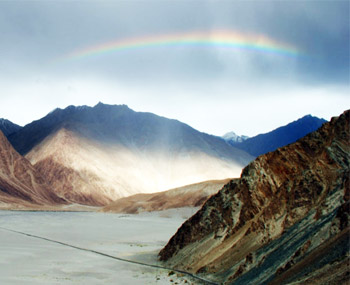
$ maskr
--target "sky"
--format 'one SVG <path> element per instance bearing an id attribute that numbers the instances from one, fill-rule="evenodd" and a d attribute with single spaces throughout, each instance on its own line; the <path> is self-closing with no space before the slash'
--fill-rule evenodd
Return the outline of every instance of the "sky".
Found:
<path id="1" fill-rule="evenodd" d="M 114 1 L 0 1 L 0 117 L 22 125 L 41 118 L 57 107 L 64 108 L 69 105 L 84 105 L 93 106 L 99 102 L 110 104 L 125 104 L 135 111 L 150 112 L 162 116 L 179 120 L 203 132 L 218 135 L 233 131 L 240 135 L 252 136 L 270 131 L 308 114 L 327 119 L 338 115 L 350 107 L 349 58 L 349 1 L 257 1 L 148 1 L 144 0 Z"/>

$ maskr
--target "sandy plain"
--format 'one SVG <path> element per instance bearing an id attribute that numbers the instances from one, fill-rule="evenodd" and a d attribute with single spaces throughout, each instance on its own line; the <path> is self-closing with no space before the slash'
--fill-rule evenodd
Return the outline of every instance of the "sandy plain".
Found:
<path id="1" fill-rule="evenodd" d="M 161 265 L 157 260 L 157 254 L 184 221 L 195 212 L 195 208 L 186 208 L 133 215 L 86 212 L 36 212 L 14 211 L 0 211 L 0 284 L 162 284 L 190 284 L 199 282 L 187 276 L 180 274 L 175 274 L 168 270 L 141 265 L 114 259 L 113 257 L 154 265 Z M 98 253 L 106 254 L 110 256 L 104 256 Z"/>

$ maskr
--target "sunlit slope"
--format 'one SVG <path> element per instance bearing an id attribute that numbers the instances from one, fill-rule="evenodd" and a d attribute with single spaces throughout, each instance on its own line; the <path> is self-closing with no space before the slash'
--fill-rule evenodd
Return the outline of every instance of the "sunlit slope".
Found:
<path id="1" fill-rule="evenodd" d="M 164 118 L 148 113 L 137 113 L 124 106 L 112 106 L 100 104 L 93 108 L 89 107 L 59 110 L 52 113 L 47 116 L 52 117 L 57 111 L 63 119 L 65 112 L 69 113 L 65 120 L 52 126 L 50 134 L 40 141 L 25 155 L 31 162 L 49 181 L 53 190 L 72 202 L 93 205 L 105 205 L 116 199 L 138 193 L 152 193 L 207 180 L 220 179 L 239 176 L 242 168 L 253 158 L 246 153 L 227 144 L 220 138 L 201 133 L 178 121 Z M 31 125 L 30 130 L 43 133 L 39 127 Z M 48 120 L 54 121 L 55 117 Z"/>
<path id="2" fill-rule="evenodd" d="M 222 179 L 232 176 L 239 176 L 242 166 L 237 164 L 214 157 L 201 152 L 172 153 L 152 150 L 144 151 L 139 151 L 121 146 L 102 144 L 78 136 L 72 132 L 65 129 L 61 129 L 38 145 L 26 156 L 40 173 L 42 173 L 57 192 L 72 202 L 86 204 L 104 205 L 116 199 L 138 193 L 151 193 L 210 179 Z"/>

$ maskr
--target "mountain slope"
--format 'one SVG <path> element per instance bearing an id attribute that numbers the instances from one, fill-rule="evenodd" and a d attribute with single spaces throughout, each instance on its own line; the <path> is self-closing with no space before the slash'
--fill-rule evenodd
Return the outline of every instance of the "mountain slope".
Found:
<path id="1" fill-rule="evenodd" d="M 318 129 L 326 120 L 317 118 L 310 115 L 307 115 L 302 118 L 287 125 L 276 129 L 270 132 L 265 134 L 261 134 L 251 138 L 247 138 L 247 139 L 241 142 L 236 142 L 232 140 L 227 141 L 232 145 L 247 152 L 256 157 L 271 151 L 273 151 L 280 147 L 293 143 L 299 139 L 303 137 L 309 133 L 314 131 Z"/>
<path id="2" fill-rule="evenodd" d="M 10 140 L 17 149 L 27 157 L 40 173 L 44 175 L 57 193 L 71 202 L 92 205 L 106 205 L 119 198 L 139 193 L 152 193 L 198 182 L 208 180 L 239 176 L 241 170 L 252 158 L 249 154 L 230 146 L 220 138 L 201 133 L 178 121 L 168 119 L 149 113 L 143 113 L 135 112 L 126 106 L 106 105 L 100 103 L 94 107 L 75 107 L 71 106 L 63 110 L 57 109 L 45 117 L 26 126 L 18 132 L 10 136 Z"/>
<path id="3" fill-rule="evenodd" d="M 203 274 L 217 281 L 233 284 L 288 284 L 295 281 L 306 280 L 324 282 L 327 268 L 332 272 L 333 281 L 348 279 L 349 270 L 344 269 L 349 261 L 348 238 L 349 234 L 350 164 L 350 110 L 340 116 L 323 125 L 320 129 L 294 143 L 259 157 L 245 168 L 240 179 L 227 184 L 216 195 L 212 196 L 196 214 L 185 222 L 160 253 L 160 257 L 169 266 Z"/>
<path id="4" fill-rule="evenodd" d="M 173 208 L 190 207 L 197 207 L 202 206 L 207 199 L 212 195 L 217 193 L 230 179 L 221 180 L 206 181 L 177 188 L 161 192 L 148 194 L 138 194 L 119 199 L 103 208 L 102 211 L 106 212 L 129 213 L 137 213 L 145 211 L 160 211 Z"/>
<path id="5" fill-rule="evenodd" d="M 22 127 L 16 124 L 15 124 L 8 120 L 0 118 L 0 131 L 7 137 L 12 134 L 20 130 Z"/>
<path id="6" fill-rule="evenodd" d="M 43 178 L 27 160 L 15 151 L 1 131 L 0 132 L 0 202 L 5 204 L 19 206 L 48 205 L 52 205 L 65 204 L 65 201 L 53 193 Z"/>

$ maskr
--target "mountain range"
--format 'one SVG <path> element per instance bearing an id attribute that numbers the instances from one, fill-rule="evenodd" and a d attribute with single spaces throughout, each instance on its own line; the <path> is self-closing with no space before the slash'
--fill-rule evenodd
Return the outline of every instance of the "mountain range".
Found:
<path id="1" fill-rule="evenodd" d="M 254 158 L 243 151 L 229 145 L 221 138 L 202 133 L 181 122 L 162 117 L 149 113 L 136 112 L 123 105 L 107 105 L 100 103 L 93 107 L 82 106 L 78 107 L 70 106 L 65 109 L 56 109 L 43 118 L 25 126 L 7 137 L 16 150 L 27 158 L 41 175 L 45 177 L 48 183 L 56 194 L 69 202 L 74 203 L 99 206 L 106 205 L 119 198 L 139 193 L 151 193 L 182 186 L 207 180 L 224 179 L 228 177 L 239 177 L 242 168 Z"/>
<path id="2" fill-rule="evenodd" d="M 248 153 L 230 145 L 222 138 L 199 132 L 186 124 L 149 113 L 136 112 L 123 105 L 107 105 L 100 103 L 93 107 L 81 106 L 70 106 L 64 109 L 55 109 L 46 116 L 23 127 L 14 124 L 7 120 L 1 120 L 1 125 L 8 139 L 16 150 L 29 163 L 28 167 L 43 179 L 46 189 L 61 199 L 60 203 L 78 204 L 96 206 L 105 206 L 121 198 L 141 193 L 146 195 L 133 196 L 132 201 L 137 197 L 145 209 L 156 209 L 155 204 L 149 205 L 141 199 L 147 199 L 147 193 L 153 193 L 189 185 L 187 189 L 200 189 L 197 186 L 193 188 L 191 184 L 209 180 L 214 181 L 239 176 L 243 167 L 254 158 Z M 209 195 L 198 192 L 195 196 L 203 202 Z M 168 196 L 167 191 L 156 198 L 161 200 Z M 111 209 L 120 209 L 118 202 Z M 190 202 L 192 206 L 198 202 Z"/>
<path id="3" fill-rule="evenodd" d="M 228 284 L 349 284 L 350 190 L 350 109 L 338 117 L 334 117 L 330 122 L 296 142 L 260 156 L 243 169 L 240 179 L 229 182 L 216 194 L 209 198 L 200 210 L 182 225 L 159 254 L 166 266 L 195 273 L 217 282 Z"/>
<path id="4" fill-rule="evenodd" d="M 303 137 L 309 133 L 315 131 L 327 121 L 310 115 L 307 115 L 285 126 L 280 127 L 270 132 L 264 134 L 260 134 L 256 136 L 249 138 L 244 136 L 240 137 L 234 137 L 227 135 L 224 138 L 228 143 L 235 147 L 245 151 L 255 157 L 275 150 L 280 147 L 293 143 L 299 139 Z"/>

